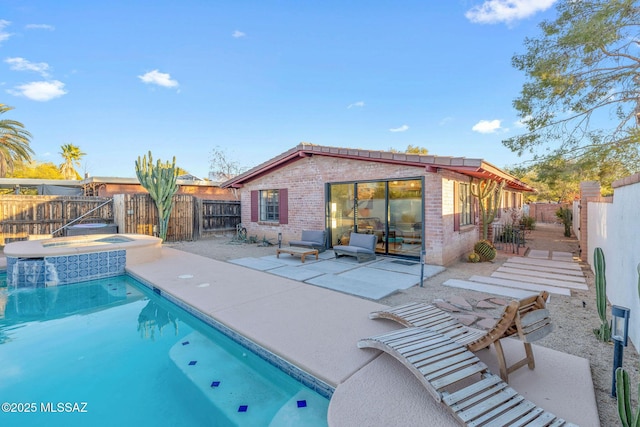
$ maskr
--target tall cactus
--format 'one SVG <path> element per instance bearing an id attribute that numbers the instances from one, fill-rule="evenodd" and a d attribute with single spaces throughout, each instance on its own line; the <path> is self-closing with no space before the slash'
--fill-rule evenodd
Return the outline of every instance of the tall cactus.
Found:
<path id="1" fill-rule="evenodd" d="M 627 372 L 624 368 L 620 367 L 615 370 L 616 380 L 616 387 L 617 405 L 619 418 L 623 427 L 640 427 L 640 383 L 638 386 L 638 400 L 636 408 L 636 412 L 634 415 L 631 405 L 630 378 Z M 640 264 L 637 265 L 638 279 L 638 292 L 640 298 Z"/>
<path id="2" fill-rule="evenodd" d="M 162 240 L 166 239 L 169 218 L 173 207 L 173 197 L 178 189 L 177 182 L 178 170 L 175 164 L 176 160 L 174 155 L 172 165 L 168 162 L 162 163 L 159 159 L 154 166 L 151 151 L 148 151 L 148 160 L 146 154 L 141 160 L 139 156 L 135 164 L 137 177 L 141 185 L 147 190 L 154 201 L 158 212 L 159 222 L 159 236 Z"/>
<path id="3" fill-rule="evenodd" d="M 482 240 L 488 239 L 488 228 L 490 223 L 494 220 L 501 203 L 502 195 L 505 182 L 503 181 L 499 183 L 496 181 L 489 178 L 484 179 L 472 179 L 470 189 L 472 195 L 478 199 L 481 218 L 483 226 L 482 231 Z"/>
<path id="4" fill-rule="evenodd" d="M 631 405 L 630 380 L 627 371 L 622 368 L 617 368 L 615 372 L 616 378 L 616 387 L 617 405 L 619 418 L 623 427 L 640 427 L 640 409 L 634 415 Z M 640 405 L 640 384 L 638 387 L 639 394 L 638 401 Z"/>
<path id="5" fill-rule="evenodd" d="M 611 333 L 610 326 L 606 316 L 607 301 L 606 292 L 605 259 L 601 248 L 597 247 L 594 251 L 594 261 L 595 277 L 596 297 L 597 309 L 601 322 L 600 329 L 594 329 L 594 332 L 600 341 L 606 342 L 610 341 Z"/>

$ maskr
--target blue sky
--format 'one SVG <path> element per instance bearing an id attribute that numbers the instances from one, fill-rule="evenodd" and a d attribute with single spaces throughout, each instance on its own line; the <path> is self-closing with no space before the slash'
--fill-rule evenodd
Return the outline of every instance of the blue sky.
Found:
<path id="1" fill-rule="evenodd" d="M 61 163 L 60 145 L 75 144 L 86 154 L 79 172 L 97 176 L 135 177 L 135 159 L 151 150 L 154 159 L 169 160 L 176 155 L 178 165 L 196 176 L 208 177 L 212 149 L 219 147 L 242 166 L 252 167 L 303 142 L 375 150 L 404 149 L 410 144 L 427 148 L 433 155 L 483 158 L 501 168 L 522 161 L 502 145 L 501 140 L 522 132 L 513 104 L 526 78 L 510 64 L 513 54 L 524 53 L 523 39 L 540 35 L 538 23 L 555 17 L 554 0 L 318 1 L 236 1 L 190 0 L 172 1 L 0 0 L 0 102 L 16 108 L 1 117 L 19 121 L 33 134 L 32 145 L 36 160 Z"/>

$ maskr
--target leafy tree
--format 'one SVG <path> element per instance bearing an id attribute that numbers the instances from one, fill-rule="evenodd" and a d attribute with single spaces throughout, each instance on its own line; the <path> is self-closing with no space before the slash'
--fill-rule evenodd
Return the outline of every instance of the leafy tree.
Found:
<path id="1" fill-rule="evenodd" d="M 64 161 L 60 166 L 60 170 L 64 178 L 70 180 L 77 179 L 81 178 L 80 177 L 79 173 L 75 170 L 74 165 L 79 167 L 81 165 L 80 160 L 86 153 L 82 152 L 79 147 L 72 144 L 65 144 L 61 146 L 61 151 L 60 153 L 64 160 Z"/>
<path id="2" fill-rule="evenodd" d="M 13 172 L 7 176 L 11 178 L 27 178 L 60 180 L 64 178 L 58 166 L 51 162 L 42 163 L 38 162 L 17 162 L 14 166 Z"/>
<path id="3" fill-rule="evenodd" d="M 17 161 L 31 161 L 31 157 L 34 153 L 29 144 L 31 135 L 24 127 L 22 123 L 12 120 L 1 119 L 0 122 L 0 177 L 5 177 L 7 173 L 11 172 L 14 166 Z M 0 104 L 0 115 L 14 109 L 4 104 Z"/>
<path id="4" fill-rule="evenodd" d="M 428 149 L 424 148 L 425 147 L 414 146 L 410 144 L 409 144 L 406 149 L 403 153 L 410 154 L 428 155 Z M 391 148 L 390 147 L 389 151 L 395 153 L 401 153 L 401 151 Z"/>
<path id="5" fill-rule="evenodd" d="M 514 105 L 527 129 L 526 133 L 504 140 L 503 144 L 520 155 L 526 152 L 534 153 L 534 160 L 542 165 L 567 166 L 569 175 L 575 169 L 588 170 L 591 175 L 606 177 L 608 182 L 638 170 L 640 163 L 638 144 L 640 140 L 640 107 L 639 78 L 640 59 L 637 55 L 638 42 L 637 34 L 640 29 L 640 6 L 632 0 L 560 0 L 557 4 L 557 18 L 553 21 L 546 21 L 541 24 L 542 35 L 537 38 L 527 38 L 524 43 L 527 53 L 514 56 L 512 62 L 515 68 L 526 73 L 528 79 Z"/>
<path id="6" fill-rule="evenodd" d="M 210 176 L 212 180 L 225 181 L 234 177 L 240 174 L 246 170 L 246 168 L 242 167 L 239 162 L 230 158 L 227 151 L 218 146 L 212 150 L 210 160 Z"/>

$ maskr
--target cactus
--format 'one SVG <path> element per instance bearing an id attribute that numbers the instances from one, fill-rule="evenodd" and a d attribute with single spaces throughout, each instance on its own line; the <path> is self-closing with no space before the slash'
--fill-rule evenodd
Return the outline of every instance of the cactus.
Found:
<path id="1" fill-rule="evenodd" d="M 619 418 L 623 427 L 640 427 L 640 410 L 634 414 L 631 405 L 630 381 L 628 373 L 622 368 L 617 368 L 615 373 L 616 377 L 616 385 L 617 405 Z M 640 395 L 640 384 L 638 390 Z M 640 397 L 639 397 L 638 403 L 640 404 Z"/>
<path id="2" fill-rule="evenodd" d="M 472 263 L 477 263 L 481 261 L 480 256 L 475 252 L 473 252 L 468 255 L 468 261 Z"/>
<path id="3" fill-rule="evenodd" d="M 606 294 L 605 258 L 601 248 L 597 247 L 594 251 L 594 261 L 595 277 L 596 297 L 597 309 L 601 322 L 600 329 L 594 329 L 594 332 L 600 341 L 606 342 L 610 341 L 611 332 L 609 323 L 606 316 L 607 301 Z"/>
<path id="4" fill-rule="evenodd" d="M 496 249 L 492 244 L 492 243 L 487 240 L 479 240 L 474 246 L 474 252 L 479 255 L 481 261 L 490 261 L 494 259 L 497 253 Z"/>
<path id="5" fill-rule="evenodd" d="M 637 411 L 634 416 L 631 406 L 631 399 L 629 375 L 623 367 L 618 367 L 615 372 L 616 384 L 615 382 L 616 389 L 617 405 L 619 418 L 623 427 L 640 427 L 640 383 L 638 386 L 638 398 Z M 637 267 L 638 277 L 638 292 L 640 298 L 640 263 Z"/>
<path id="6" fill-rule="evenodd" d="M 173 196 L 178 191 L 177 180 L 178 170 L 175 165 L 175 156 L 171 165 L 168 161 L 163 164 L 159 159 L 154 166 L 151 151 L 149 151 L 147 160 L 146 154 L 141 160 L 139 156 L 135 164 L 137 176 L 141 185 L 147 190 L 154 201 L 158 212 L 159 222 L 159 237 L 164 241 L 166 238 L 169 218 L 173 207 Z"/>
<path id="7" fill-rule="evenodd" d="M 472 179 L 470 190 L 471 194 L 478 199 L 479 203 L 480 213 L 482 221 L 482 239 L 486 240 L 488 237 L 488 226 L 494 219 L 499 208 L 502 196 L 502 191 L 506 182 L 503 181 L 499 183 L 496 181 L 488 178 L 481 180 Z"/>
<path id="8" fill-rule="evenodd" d="M 556 212 L 556 216 L 563 222 L 564 228 L 564 237 L 571 237 L 571 228 L 573 217 L 572 210 L 566 207 L 560 207 Z"/>

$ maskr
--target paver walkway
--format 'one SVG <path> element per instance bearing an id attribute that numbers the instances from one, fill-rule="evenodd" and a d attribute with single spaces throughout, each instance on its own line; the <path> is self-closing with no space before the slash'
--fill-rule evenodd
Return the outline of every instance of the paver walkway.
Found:
<path id="1" fill-rule="evenodd" d="M 519 299 L 543 291 L 547 291 L 552 294 L 571 296 L 571 290 L 588 290 L 586 279 L 579 264 L 574 261 L 571 253 L 539 250 L 530 250 L 526 257 L 511 257 L 502 266 L 498 268 L 489 276 L 472 276 L 466 280 L 452 279 L 445 281 L 442 285 L 447 286 L 467 289 L 490 294 Z"/>

